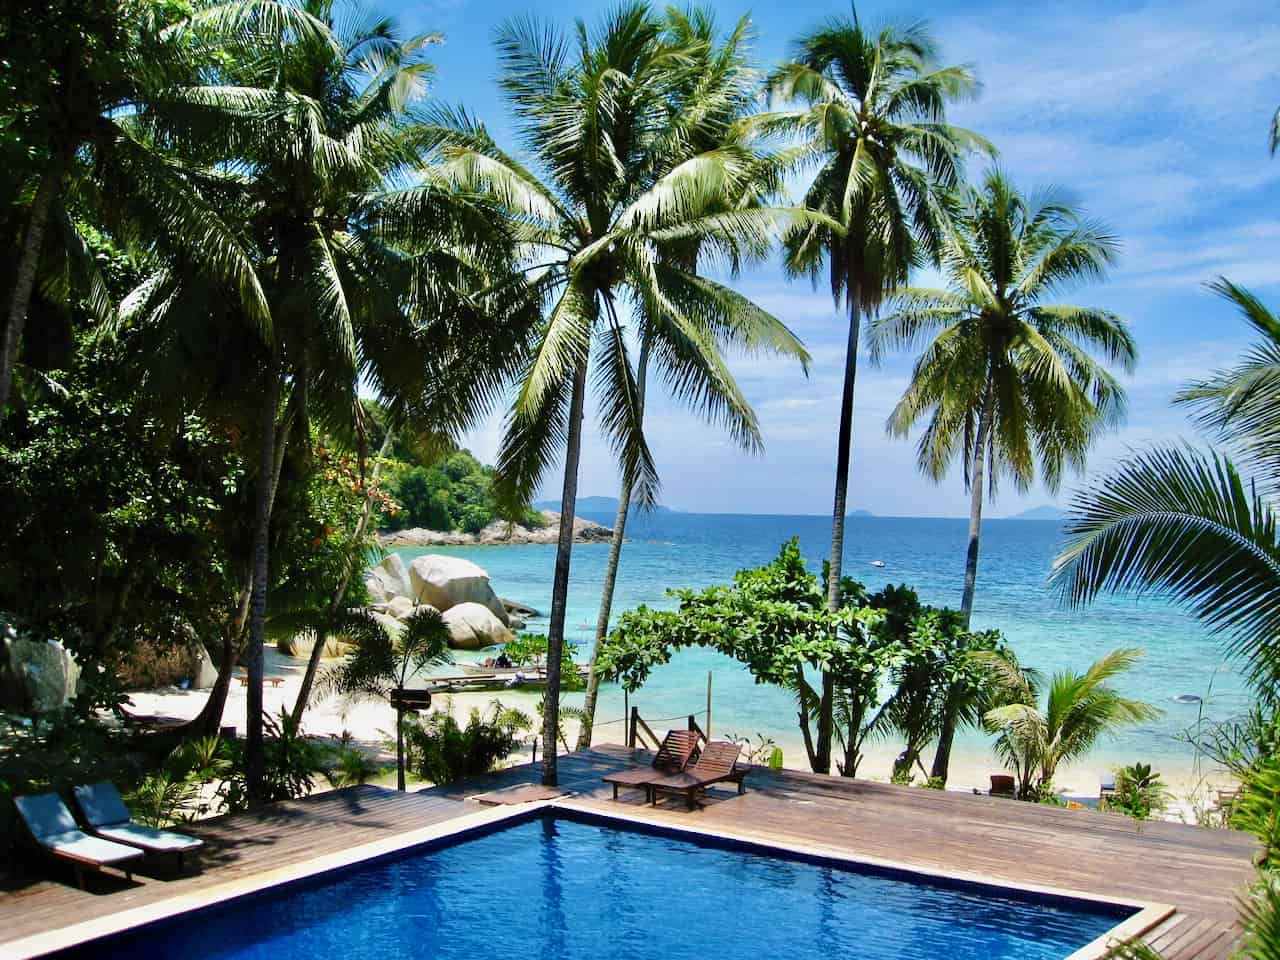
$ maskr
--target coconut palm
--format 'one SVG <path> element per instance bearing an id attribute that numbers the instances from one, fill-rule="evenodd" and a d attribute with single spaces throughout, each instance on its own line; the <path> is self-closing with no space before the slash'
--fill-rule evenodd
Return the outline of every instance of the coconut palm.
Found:
<path id="1" fill-rule="evenodd" d="M 748 18 L 741 18 L 721 43 L 718 39 L 715 19 L 702 8 L 686 13 L 668 8 L 665 40 L 676 48 L 687 50 L 692 63 L 677 76 L 679 83 L 667 102 L 671 162 L 677 162 L 679 150 L 689 159 L 718 148 L 746 144 L 747 133 L 739 121 L 755 107 L 757 77 L 747 58 Z M 587 749 L 591 744 L 600 679 L 595 665 L 609 628 L 614 588 L 632 502 L 631 477 L 622 477 L 589 666 L 583 705 L 580 712 L 577 749 Z M 719 331 L 723 342 L 716 347 L 750 351 L 762 348 L 795 357 L 807 367 L 808 355 L 790 333 L 767 314 L 749 310 L 745 302 L 736 324 Z M 758 205 L 779 186 L 783 155 L 759 156 L 755 174 L 742 178 L 740 197 L 725 196 L 724 210 Z M 653 322 L 643 306 L 635 312 L 640 332 L 635 374 L 637 413 L 643 419 L 649 359 L 661 317 Z M 695 271 L 698 266 L 699 244 L 687 240 L 668 245 L 660 252 L 665 262 Z"/>
<path id="2" fill-rule="evenodd" d="M 4 292 L 3 342 L 0 346 L 0 414 L 7 405 L 32 301 L 45 283 L 66 295 L 64 277 L 75 281 L 75 292 L 98 321 L 110 318 L 114 306 L 80 230 L 77 213 L 123 238 L 141 231 L 143 247 L 167 250 L 218 281 L 252 323 L 269 326 L 269 311 L 246 248 L 216 207 L 173 162 L 170 145 L 151 136 L 140 116 L 173 115 L 174 94 L 196 83 L 200 59 L 185 38 L 175 35 L 166 20 L 177 9 L 141 0 L 91 0 L 68 9 L 65 4 L 23 3 L 6 17 L 6 87 L 15 100 L 4 108 L 3 126 L 19 147 L 5 156 L 4 187 L 19 203 L 3 213 L 16 239 L 11 258 L 0 266 L 0 289 Z"/>
<path id="3" fill-rule="evenodd" d="M 833 611 L 838 605 L 849 475 L 858 348 L 862 318 L 874 315 L 887 291 L 905 283 L 911 267 L 931 258 L 939 248 L 946 217 L 945 194 L 960 183 L 962 155 L 969 149 L 990 147 L 976 135 L 945 123 L 946 105 L 975 96 L 979 85 L 968 66 L 939 66 L 939 49 L 925 24 L 871 31 L 853 18 L 834 18 L 798 40 L 793 60 L 776 69 L 767 86 L 774 99 L 803 104 L 800 108 L 761 115 L 755 122 L 759 130 L 798 137 L 803 142 L 802 156 L 819 166 L 805 199 L 806 206 L 827 218 L 796 225 L 785 237 L 786 267 L 790 274 L 810 276 L 816 285 L 825 269 L 836 304 L 843 298 L 848 315 L 848 335 L 837 444 L 828 602 Z M 831 677 L 824 677 L 818 734 L 818 770 L 830 771 L 833 688 Z"/>
<path id="4" fill-rule="evenodd" d="M 321 701 L 333 696 L 341 696 L 349 700 L 376 699 L 391 703 L 396 709 L 397 779 L 398 790 L 405 791 L 403 723 L 404 706 L 396 694 L 402 694 L 408 681 L 426 669 L 450 663 L 449 632 L 440 613 L 432 607 L 420 606 L 404 619 L 402 631 L 392 632 L 385 628 L 366 612 L 348 614 L 340 628 L 341 635 L 355 647 L 354 652 L 342 663 L 326 669 L 319 677 L 316 687 L 316 700 Z"/>
<path id="5" fill-rule="evenodd" d="M 251 790 L 260 778 L 262 645 L 269 580 L 268 544 L 273 502 L 286 446 L 292 437 L 309 444 L 311 422 L 362 450 L 366 426 L 359 388 L 372 389 L 398 417 L 428 419 L 441 433 L 459 429 L 491 403 L 518 361 L 524 327 L 513 338 L 491 337 L 499 313 L 518 326 L 520 311 L 491 310 L 494 273 L 508 269 L 505 226 L 488 204 L 441 182 L 430 166 L 430 137 L 417 111 L 430 70 L 424 54 L 434 35 L 403 36 L 393 22 L 325 0 L 258 0 L 203 9 L 181 27 L 198 43 L 214 44 L 227 55 L 214 84 L 183 92 L 189 125 L 153 121 L 158 132 L 181 146 L 206 190 L 223 193 L 245 228 L 272 320 L 264 348 L 234 357 L 253 386 L 252 433 L 258 452 L 251 576 L 236 621 L 248 624 L 248 780 Z M 210 290 L 176 263 L 166 263 L 122 310 L 122 321 L 149 322 L 164 332 L 157 349 L 182 354 L 208 338 Z M 181 361 L 159 366 L 192 375 Z"/>
<path id="6" fill-rule="evenodd" d="M 749 324 L 761 329 L 762 312 L 738 293 L 704 276 L 692 265 L 665 256 L 678 243 L 696 244 L 701 256 L 729 262 L 766 254 L 783 211 L 726 207 L 758 169 L 758 156 L 743 143 L 731 143 L 691 156 L 670 121 L 670 102 L 679 95 L 695 52 L 668 41 L 663 22 L 645 2 L 629 2 L 613 10 L 595 30 L 580 22 L 572 39 L 532 19 L 509 20 L 499 31 L 500 82 L 515 110 L 520 132 L 540 174 L 501 150 L 480 125 L 460 112 L 440 115 L 441 148 L 454 183 L 467 190 L 484 190 L 504 206 L 525 244 L 529 298 L 545 307 L 545 318 L 511 408 L 498 461 L 502 492 L 509 501 L 527 502 L 553 462 L 564 456 L 561 515 L 549 626 L 544 721 L 544 783 L 555 784 L 560 669 L 586 388 L 593 369 L 601 423 L 639 505 L 652 504 L 659 481 L 641 426 L 639 390 L 625 324 L 626 306 L 641 311 L 653 333 L 649 357 L 675 397 L 726 428 L 735 441 L 751 449 L 759 446 L 758 422 L 719 354 L 725 331 Z"/>
<path id="7" fill-rule="evenodd" d="M 1188 447 L 1160 446 L 1139 452 L 1074 498 L 1067 528 L 1069 542 L 1055 561 L 1052 577 L 1073 605 L 1088 603 L 1102 591 L 1159 590 L 1189 607 L 1212 631 L 1226 639 L 1228 652 L 1244 661 L 1259 696 L 1271 701 L 1280 691 L 1280 543 L 1273 503 L 1280 486 L 1280 320 L 1248 291 L 1220 277 L 1210 288 L 1233 304 L 1261 337 L 1239 363 L 1183 390 L 1176 399 L 1196 409 L 1198 424 L 1238 454 L 1239 464 L 1223 451 L 1202 452 Z"/>
<path id="8" fill-rule="evenodd" d="M 1049 193 L 1025 198 L 999 170 L 989 173 L 980 188 L 968 188 L 942 244 L 941 264 L 950 286 L 946 290 L 906 288 L 894 292 L 891 313 L 873 320 L 867 333 L 871 359 L 877 363 L 889 350 L 924 345 L 908 386 L 888 419 L 887 430 L 902 438 L 926 421 L 917 449 L 919 469 L 937 483 L 959 459 L 970 498 L 970 517 L 961 613 L 967 627 L 973 609 L 984 493 L 994 498 L 1002 474 L 1024 491 L 1038 478 L 1050 492 L 1059 490 L 1065 468 L 1084 469 L 1088 449 L 1124 412 L 1124 392 L 1105 364 L 1132 370 L 1137 349 L 1122 318 L 1102 309 L 1045 302 L 1065 287 L 1102 276 L 1115 257 L 1116 240 Z M 952 717 L 942 728 L 931 775 L 945 780 L 956 726 Z"/>
<path id="9" fill-rule="evenodd" d="M 1038 705 L 1042 692 L 1036 675 L 1017 669 L 1009 660 L 989 655 L 984 658 L 993 682 L 1012 703 L 987 711 L 985 721 L 990 730 L 1000 733 L 994 748 L 1018 780 L 1018 796 L 1023 799 L 1038 799 L 1052 788 L 1052 781 L 1059 766 L 1087 754 L 1100 738 L 1130 724 L 1147 721 L 1158 717 L 1162 711 L 1152 705 L 1121 696 L 1108 682 L 1131 668 L 1142 655 L 1138 649 L 1118 649 L 1097 660 L 1085 672 L 1064 671 L 1056 673 L 1048 680 L 1043 709 Z"/>

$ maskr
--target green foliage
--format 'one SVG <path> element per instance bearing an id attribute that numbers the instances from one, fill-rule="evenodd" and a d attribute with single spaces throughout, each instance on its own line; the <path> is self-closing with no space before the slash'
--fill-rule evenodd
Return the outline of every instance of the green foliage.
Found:
<path id="1" fill-rule="evenodd" d="M 1280 755 L 1270 754 L 1258 758 L 1241 778 L 1239 796 L 1231 806 L 1230 826 L 1247 831 L 1257 836 L 1263 848 L 1258 860 L 1259 867 L 1270 870 L 1280 869 Z"/>
<path id="2" fill-rule="evenodd" d="M 739 743 L 742 747 L 742 755 L 746 762 L 753 764 L 766 764 L 773 768 L 773 759 L 776 753 L 778 761 L 776 769 L 780 769 L 782 764 L 782 753 L 773 739 L 759 732 L 755 733 L 754 740 L 751 736 L 730 732 L 725 735 L 728 740 Z"/>
<path id="3" fill-rule="evenodd" d="M 384 512 L 384 523 L 392 528 L 423 527 L 434 530 L 476 533 L 497 519 L 513 519 L 526 526 L 537 527 L 545 525 L 545 518 L 540 511 L 529 508 L 519 511 L 512 518 L 500 509 L 494 493 L 494 472 L 492 467 L 482 465 L 468 451 L 457 451 L 430 467 L 395 461 L 390 471 L 389 491 L 400 508 L 393 513 Z"/>
<path id="4" fill-rule="evenodd" d="M 514 666 L 530 666 L 543 667 L 546 663 L 548 644 L 548 638 L 544 635 L 523 632 L 502 647 L 502 651 Z M 578 650 L 577 646 L 566 641 L 562 649 L 561 672 L 561 690 L 572 691 L 582 689 L 585 683 L 574 660 Z"/>
<path id="5" fill-rule="evenodd" d="M 325 751 L 314 741 L 304 735 L 299 726 L 282 707 L 278 719 L 264 713 L 264 775 L 261 789 L 263 802 L 297 799 L 309 795 L 314 788 L 316 777 L 324 771 L 326 764 Z M 248 809 L 249 798 L 244 745 L 241 741 L 227 741 L 228 758 L 231 766 L 230 776 L 221 783 L 218 794 L 226 810 L 232 812 Z"/>
<path id="6" fill-rule="evenodd" d="M 363 750 L 351 746 L 344 738 L 344 742 L 335 749 L 327 761 L 323 772 L 330 785 L 336 789 L 363 784 L 381 775 L 384 767 Z"/>
<path id="7" fill-rule="evenodd" d="M 531 718 L 494 700 L 485 713 L 473 708 L 465 727 L 460 726 L 450 710 L 434 710 L 424 720 L 415 716 L 405 717 L 404 733 L 409 765 L 416 775 L 437 785 L 444 785 L 488 772 L 517 749 L 520 743 L 519 735 L 530 727 Z"/>
<path id="8" fill-rule="evenodd" d="M 954 612 L 923 607 L 914 592 L 905 587 L 891 587 L 872 597 L 855 581 L 843 579 L 841 590 L 849 604 L 833 614 L 827 608 L 825 589 L 803 563 L 797 539 L 783 545 L 777 558 L 765 567 L 738 571 L 731 586 L 671 591 L 680 603 L 676 611 L 656 611 L 643 606 L 623 614 L 597 659 L 597 669 L 632 692 L 642 685 L 653 668 L 669 661 L 672 650 L 685 646 L 711 647 L 745 664 L 757 682 L 784 687 L 796 695 L 801 733 L 813 764 L 812 723 L 819 706 L 819 694 L 809 677 L 827 671 L 835 680 L 836 733 L 844 752 L 841 771 L 852 777 L 858 769 L 867 738 L 893 728 L 905 733 L 913 756 L 936 728 L 939 708 L 956 689 L 980 690 L 985 670 L 973 659 L 979 651 L 1004 653 L 998 633 L 973 634 L 965 630 Z M 892 683 L 893 694 L 882 700 L 881 686 Z"/>
<path id="9" fill-rule="evenodd" d="M 1139 821 L 1150 819 L 1152 815 L 1162 813 L 1167 807 L 1171 796 L 1168 788 L 1162 781 L 1159 773 L 1153 771 L 1149 764 L 1137 763 L 1116 770 L 1115 795 L 1100 802 L 1100 809 L 1122 813 Z"/>

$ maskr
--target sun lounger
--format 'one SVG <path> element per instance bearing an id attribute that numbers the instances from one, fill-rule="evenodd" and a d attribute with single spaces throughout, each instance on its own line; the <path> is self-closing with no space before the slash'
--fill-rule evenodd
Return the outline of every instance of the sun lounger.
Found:
<path id="1" fill-rule="evenodd" d="M 690 809 L 694 808 L 698 794 L 705 792 L 706 788 L 716 783 L 731 781 L 737 782 L 740 794 L 744 790 L 741 773 L 735 769 L 737 759 L 741 751 L 741 744 L 724 741 L 711 741 L 704 747 L 697 761 L 684 771 L 667 776 L 650 780 L 647 784 L 651 801 L 655 803 L 659 794 L 664 793 L 684 796 Z"/>
<path id="2" fill-rule="evenodd" d="M 161 830 L 132 822 L 130 813 L 115 786 L 107 782 L 97 784 L 77 786 L 74 791 L 76 801 L 92 833 L 99 837 L 138 848 L 149 854 L 176 854 L 178 866 L 182 867 L 184 854 L 203 847 L 203 841 L 174 832 Z"/>
<path id="3" fill-rule="evenodd" d="M 79 829 L 71 813 L 56 792 L 14 798 L 15 806 L 30 836 L 46 852 L 73 865 L 78 885 L 84 887 L 83 871 L 85 867 L 97 870 L 110 865 L 123 871 L 127 879 L 132 880 L 132 862 L 142 857 L 143 853 L 135 847 L 91 836 Z"/>
<path id="4" fill-rule="evenodd" d="M 698 752 L 699 736 L 695 730 L 669 730 L 650 765 L 628 769 L 602 777 L 603 781 L 613 786 L 613 799 L 617 800 L 620 787 L 644 789 L 648 801 L 649 795 L 648 782 L 658 777 L 683 771 Z"/>

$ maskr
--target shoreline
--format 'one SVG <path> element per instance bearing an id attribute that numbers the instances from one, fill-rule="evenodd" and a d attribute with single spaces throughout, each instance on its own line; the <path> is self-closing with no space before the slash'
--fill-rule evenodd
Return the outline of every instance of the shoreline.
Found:
<path id="1" fill-rule="evenodd" d="M 381 701 L 344 702 L 333 698 L 309 707 L 303 718 L 303 732 L 310 736 L 340 738 L 344 732 L 365 743 L 389 740 L 394 729 L 394 711 Z M 1226 771 L 1197 771 L 1192 760 L 1177 768 L 1166 764 L 1159 770 L 1173 798 L 1166 818 L 1194 822 L 1194 807 L 1213 799 L 1216 790 L 1234 785 Z M 513 690 L 450 694 L 433 697 L 432 709 L 450 708 L 461 721 L 474 707 L 484 711 L 494 699 L 524 712 L 536 724 L 540 691 Z M 264 686 L 264 709 L 273 716 L 282 708 L 291 709 L 298 693 L 306 660 L 286 656 L 269 645 L 264 651 L 266 676 L 282 678 L 280 686 Z M 190 719 L 198 714 L 209 693 L 170 687 L 130 693 L 135 713 Z M 1004 772 L 992 754 L 963 749 L 958 742 L 953 758 L 948 790 L 986 792 L 990 774 Z M 1067 798 L 1097 799 L 1100 782 L 1112 779 L 1113 770 L 1104 762 L 1101 749 L 1095 757 L 1062 767 L 1057 780 Z M 885 783 L 897 751 L 896 744 L 875 743 L 868 746 L 857 777 Z M 244 731 L 246 714 L 246 689 L 233 681 L 225 705 L 223 724 Z M 798 733 L 779 735 L 766 731 L 783 751 L 786 769 L 808 770 Z M 596 743 L 624 743 L 623 719 L 601 714 L 596 726 Z M 576 741 L 578 723 L 566 718 L 563 729 L 571 749 Z M 730 733 L 748 733 L 718 722 L 711 734 L 722 738 Z M 527 747 L 512 755 L 514 763 L 529 762 Z M 581 692 L 568 692 L 561 701 L 577 705 Z"/>
<path id="2" fill-rule="evenodd" d="M 514 521 L 493 521 L 477 533 L 454 531 L 441 531 L 424 528 L 413 528 L 377 533 L 377 539 L 382 548 L 473 547 L 479 546 L 552 545 L 558 543 L 560 513 L 543 509 L 544 525 L 532 529 Z M 613 529 L 581 517 L 574 517 L 574 544 L 610 542 L 613 535 Z"/>

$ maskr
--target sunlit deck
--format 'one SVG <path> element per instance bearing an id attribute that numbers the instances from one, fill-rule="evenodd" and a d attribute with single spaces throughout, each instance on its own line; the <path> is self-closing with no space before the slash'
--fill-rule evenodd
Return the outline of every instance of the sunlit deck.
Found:
<path id="1" fill-rule="evenodd" d="M 639 816 L 653 822 L 694 826 L 746 838 L 822 849 L 836 855 L 893 862 L 930 871 L 975 875 L 1011 884 L 1060 888 L 1101 897 L 1171 904 L 1177 911 L 1150 936 L 1169 960 L 1226 960 L 1234 939 L 1236 898 L 1250 877 L 1254 842 L 1246 835 L 1161 823 L 1136 824 L 1120 816 L 1054 809 L 1021 803 L 791 772 L 752 771 L 745 796 L 728 790 L 713 792 L 704 808 L 690 813 L 679 800 L 648 808 L 637 791 L 614 803 L 599 776 L 631 762 L 631 752 L 621 747 L 601 747 L 559 758 L 561 789 L 586 806 Z M 539 769 L 525 765 L 453 788 L 405 794 L 373 787 L 352 787 L 254 813 L 217 818 L 191 828 L 208 843 L 197 865 L 179 873 L 167 862 L 147 869 L 134 885 L 110 874 L 90 875 L 87 892 L 76 889 L 68 873 L 43 861 L 31 865 L 25 878 L 0 892 L 0 956 L 30 952 L 30 937 L 79 922 L 106 918 L 141 908 L 162 908 L 171 897 L 193 904 L 264 874 L 277 875 L 364 844 L 395 840 L 430 826 L 477 815 L 482 806 L 468 797 L 537 780 Z"/>

